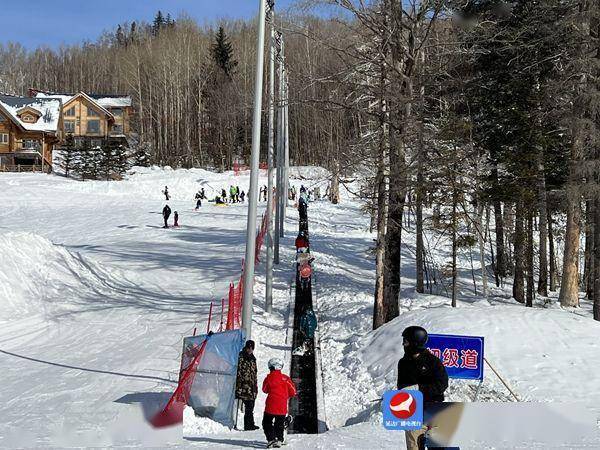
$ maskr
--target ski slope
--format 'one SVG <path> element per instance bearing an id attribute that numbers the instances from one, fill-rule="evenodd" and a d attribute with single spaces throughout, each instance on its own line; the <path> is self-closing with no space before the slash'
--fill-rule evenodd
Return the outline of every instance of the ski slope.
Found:
<path id="1" fill-rule="evenodd" d="M 211 300 L 217 302 L 217 319 L 229 282 L 238 279 L 245 247 L 246 204 L 219 207 L 206 203 L 195 213 L 193 195 L 202 186 L 209 197 L 232 183 L 247 191 L 248 177 L 194 170 L 139 169 L 122 182 L 81 182 L 40 174 L 0 174 L 3 205 L 0 216 L 0 448 L 32 447 L 156 447 L 242 448 L 264 446 L 263 430 L 247 433 L 229 430 L 188 415 L 183 426 L 155 431 L 144 420 L 165 403 L 176 384 L 182 337 L 203 329 Z M 563 310 L 551 299 L 529 310 L 509 299 L 510 286 L 493 290 L 488 300 L 473 292 L 469 258 L 461 257 L 460 308 L 450 309 L 448 297 L 414 293 L 414 242 L 411 233 L 404 234 L 401 316 L 374 332 L 370 330 L 374 287 L 373 234 L 368 232 L 369 219 L 349 192 L 342 189 L 342 204 L 334 205 L 322 200 L 310 204 L 311 249 L 315 256 L 314 300 L 317 305 L 322 356 L 325 419 L 330 430 L 322 435 L 289 436 L 289 448 L 403 448 L 404 435 L 382 429 L 377 397 L 395 385 L 395 367 L 402 354 L 400 335 L 406 325 L 421 324 L 433 332 L 484 335 L 487 357 L 523 401 L 585 401 L 598 405 L 600 393 L 596 386 L 595 363 L 600 360 L 600 325 L 592 320 L 588 302 L 576 310 Z M 282 242 L 282 262 L 275 272 L 274 313 L 264 314 L 264 263 L 257 267 L 253 332 L 256 343 L 260 381 L 266 374 L 266 361 L 273 356 L 289 358 L 288 328 L 290 321 L 289 284 L 293 274 L 293 240 L 298 216 L 290 209 L 286 236 Z M 488 368 L 479 400 L 509 402 L 512 396 Z M 322 185 L 327 172 L 313 168 L 293 169 L 293 185 Z M 162 229 L 161 211 L 165 201 L 161 190 L 169 186 L 171 209 L 180 215 L 180 229 Z M 463 401 L 474 398 L 474 383 L 451 381 L 448 400 Z M 447 245 L 437 245 L 434 256 L 442 266 L 447 256 Z M 254 415 L 259 425 L 265 398 L 260 394 Z"/>

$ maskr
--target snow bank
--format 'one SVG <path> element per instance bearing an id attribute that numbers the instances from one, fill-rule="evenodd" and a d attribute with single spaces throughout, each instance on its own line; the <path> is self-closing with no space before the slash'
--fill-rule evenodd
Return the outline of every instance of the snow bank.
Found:
<path id="1" fill-rule="evenodd" d="M 55 312 L 69 307 L 75 299 L 95 297 L 94 293 L 99 294 L 104 289 L 102 269 L 79 255 L 71 252 L 61 245 L 56 245 L 46 238 L 32 233 L 18 232 L 10 232 L 0 235 L 0 306 L 0 320 L 13 320 L 27 316 Z"/>
<path id="2" fill-rule="evenodd" d="M 186 406 L 184 410 L 183 419 L 183 436 L 200 436 L 212 434 L 225 433 L 230 432 L 229 428 L 206 417 L 197 417 L 194 412 L 193 408 Z"/>
<path id="3" fill-rule="evenodd" d="M 400 317 L 370 333 L 356 343 L 357 351 L 348 355 L 343 364 L 360 379 L 365 379 L 364 374 L 370 374 L 363 386 L 373 386 L 367 393 L 374 398 L 395 385 L 397 360 L 402 357 L 401 333 L 406 326 L 419 325 L 434 333 L 485 336 L 485 357 L 510 384 L 521 400 L 570 402 L 577 401 L 599 403 L 600 393 L 596 388 L 595 366 L 589 363 L 600 359 L 600 344 L 597 339 L 600 329 L 600 324 L 589 318 L 558 309 L 528 308 L 515 304 L 487 306 L 482 301 L 475 305 L 456 308 L 442 306 L 423 308 L 403 312 Z M 472 401 L 474 383 L 452 380 L 448 399 L 458 401 Z M 487 365 L 484 386 L 493 386 L 493 390 L 508 393 Z M 486 400 L 505 400 L 501 397 L 492 397 Z"/>

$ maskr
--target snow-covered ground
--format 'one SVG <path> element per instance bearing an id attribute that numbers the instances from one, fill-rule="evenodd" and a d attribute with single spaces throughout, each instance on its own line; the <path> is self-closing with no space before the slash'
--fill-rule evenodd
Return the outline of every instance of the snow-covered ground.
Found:
<path id="1" fill-rule="evenodd" d="M 234 183 L 247 190 L 248 175 L 217 174 L 201 170 L 153 169 L 139 169 L 123 182 L 79 182 L 41 174 L 0 174 L 3 204 L 0 223 L 0 447 L 30 447 L 113 446 L 233 448 L 264 446 L 262 430 L 247 433 L 227 430 L 188 416 L 183 427 L 154 430 L 143 420 L 163 405 L 176 385 L 182 337 L 204 327 L 210 301 L 220 302 L 230 282 L 238 278 L 244 249 L 246 205 L 218 207 L 208 203 L 195 213 L 193 195 L 202 186 L 210 196 Z M 408 232 L 403 250 L 403 299 L 400 317 L 374 332 L 370 330 L 374 287 L 373 234 L 368 232 L 368 219 L 350 193 L 344 190 L 341 205 L 318 201 L 309 206 L 312 251 L 315 255 L 315 299 L 320 326 L 325 412 L 329 432 L 317 436 L 289 435 L 289 448 L 403 448 L 404 435 L 383 429 L 376 399 L 395 385 L 395 367 L 402 354 L 400 333 L 406 325 L 419 324 L 434 332 L 486 336 L 486 357 L 523 401 L 585 401 L 597 405 L 600 400 L 595 369 L 600 358 L 600 325 L 592 320 L 587 303 L 579 310 L 563 310 L 553 302 L 528 309 L 510 300 L 507 289 L 493 289 L 489 300 L 473 294 L 469 260 L 461 258 L 461 300 L 457 309 L 450 308 L 448 297 L 414 293 L 414 244 Z M 256 341 L 260 380 L 265 376 L 267 359 L 289 354 L 288 335 L 294 232 L 297 228 L 295 211 L 290 210 L 286 237 L 282 242 L 282 264 L 276 269 L 274 314 L 264 314 L 264 264 L 257 267 L 254 337 Z M 488 367 L 479 400 L 512 402 L 510 394 Z M 165 202 L 160 190 L 169 185 L 171 209 L 179 211 L 181 229 L 161 229 L 161 210 Z M 468 402 L 476 392 L 474 383 L 451 381 L 448 399 Z M 292 171 L 293 184 L 315 185 L 327 175 L 324 171 L 304 168 Z M 255 415 L 259 423 L 265 398 L 260 394 Z M 441 265 L 446 257 L 443 245 L 434 252 Z M 600 448 L 600 439 L 588 448 Z"/>

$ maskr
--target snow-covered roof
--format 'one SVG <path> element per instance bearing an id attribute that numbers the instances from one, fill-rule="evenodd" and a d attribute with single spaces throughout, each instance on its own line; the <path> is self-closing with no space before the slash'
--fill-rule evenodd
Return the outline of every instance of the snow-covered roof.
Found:
<path id="1" fill-rule="evenodd" d="M 109 96 L 105 95 L 88 94 L 91 98 L 95 100 L 99 105 L 105 108 L 115 108 L 132 107 L 132 100 L 130 96 L 114 95 Z"/>
<path id="2" fill-rule="evenodd" d="M 132 107 L 132 100 L 130 96 L 118 94 L 91 94 L 85 93 L 86 96 L 90 98 L 100 106 L 104 108 L 117 108 Z M 60 98 L 64 104 L 68 103 L 72 98 L 84 92 L 72 94 L 60 93 L 55 93 L 39 91 L 33 91 L 36 98 Z"/>
<path id="3" fill-rule="evenodd" d="M 58 127 L 62 106 L 62 101 L 58 98 L 34 98 L 5 95 L 0 95 L 0 109 L 7 113 L 12 120 L 27 131 L 39 131 L 57 133 Z M 24 122 L 19 118 L 18 112 L 24 108 L 32 108 L 40 113 L 40 118 L 34 123 Z"/>

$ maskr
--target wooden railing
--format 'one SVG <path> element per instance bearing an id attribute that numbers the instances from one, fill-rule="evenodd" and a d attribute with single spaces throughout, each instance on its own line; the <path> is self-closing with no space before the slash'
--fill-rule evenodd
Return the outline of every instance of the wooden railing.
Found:
<path id="1" fill-rule="evenodd" d="M 0 165 L 0 172 L 42 172 L 42 165 Z"/>

